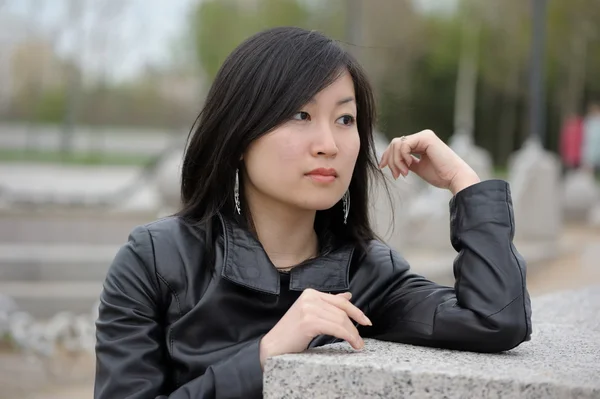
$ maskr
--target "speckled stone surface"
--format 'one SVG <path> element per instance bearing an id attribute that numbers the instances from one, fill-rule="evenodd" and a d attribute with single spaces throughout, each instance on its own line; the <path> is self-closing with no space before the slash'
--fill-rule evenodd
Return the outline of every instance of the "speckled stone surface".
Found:
<path id="1" fill-rule="evenodd" d="M 600 286 L 596 285 L 573 291 L 564 291 L 541 296 L 532 300 L 532 317 L 534 325 L 539 322 L 546 323 L 559 324 L 571 326 L 574 328 L 592 330 L 600 334 Z M 600 259 L 597 266 L 600 268 Z"/>
<path id="2" fill-rule="evenodd" d="M 265 399 L 286 398 L 346 398 L 448 398 L 530 398 L 559 399 L 570 398 L 585 399 L 600 398 L 600 332 L 587 319 L 599 319 L 600 286 L 579 292 L 563 293 L 553 297 L 542 297 L 533 303 L 538 312 L 532 340 L 511 351 L 501 354 L 483 354 L 435 349 L 370 340 L 365 340 L 365 349 L 356 352 L 346 343 L 335 344 L 294 355 L 286 355 L 271 359 L 266 364 L 264 378 L 264 395 Z M 571 320 L 565 313 L 571 314 Z"/>

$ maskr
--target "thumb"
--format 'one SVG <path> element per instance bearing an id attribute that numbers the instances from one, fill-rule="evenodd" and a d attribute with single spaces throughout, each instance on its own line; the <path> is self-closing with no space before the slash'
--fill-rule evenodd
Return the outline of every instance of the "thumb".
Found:
<path id="1" fill-rule="evenodd" d="M 346 292 L 342 293 L 336 295 L 341 296 L 347 299 L 348 300 L 350 300 L 352 297 L 352 293 L 350 292 Z"/>

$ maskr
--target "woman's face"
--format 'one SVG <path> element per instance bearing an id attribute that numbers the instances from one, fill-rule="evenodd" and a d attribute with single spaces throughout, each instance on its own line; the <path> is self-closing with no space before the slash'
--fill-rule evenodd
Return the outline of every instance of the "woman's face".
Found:
<path id="1" fill-rule="evenodd" d="M 246 197 L 254 201 L 260 201 L 268 204 L 274 201 L 307 210 L 322 210 L 330 208 L 340 200 L 349 185 L 360 148 L 360 140 L 356 123 L 357 114 L 353 81 L 349 73 L 344 73 L 334 82 L 320 92 L 289 121 L 279 126 L 271 132 L 252 142 L 243 156 L 246 172 L 244 179 Z"/>

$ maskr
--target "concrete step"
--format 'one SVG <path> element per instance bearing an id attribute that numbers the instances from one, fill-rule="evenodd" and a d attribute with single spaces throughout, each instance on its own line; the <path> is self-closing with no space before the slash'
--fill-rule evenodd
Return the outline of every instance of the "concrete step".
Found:
<path id="1" fill-rule="evenodd" d="M 71 283 L 49 282 L 2 282 L 0 285 L 0 293 L 7 295 L 13 298 L 20 309 L 29 313 L 34 317 L 43 319 L 52 318 L 57 312 L 66 311 L 74 312 L 78 314 L 87 314 L 91 313 L 93 306 L 98 299 L 102 289 L 102 282 L 81 282 Z"/>
<path id="2" fill-rule="evenodd" d="M 87 281 L 92 282 L 103 281 L 107 270 L 121 245 L 105 245 L 27 244 L 11 244 L 1 243 L 0 248 L 0 282 L 24 282 L 28 281 L 47 282 L 68 282 Z"/>
<path id="3" fill-rule="evenodd" d="M 96 245 L 121 244 L 126 241 L 129 234 L 135 226 L 142 225 L 157 219 L 156 211 L 114 211 L 103 209 L 43 208 L 0 209 L 0 243 L 37 244 L 92 244 Z"/>

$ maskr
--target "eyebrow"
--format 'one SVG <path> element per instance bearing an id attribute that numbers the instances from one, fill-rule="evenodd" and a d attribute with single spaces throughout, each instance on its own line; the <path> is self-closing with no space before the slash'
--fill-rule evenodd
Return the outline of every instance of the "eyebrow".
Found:
<path id="1" fill-rule="evenodd" d="M 350 96 L 337 101 L 336 106 L 340 106 L 350 102 L 355 102 L 355 98 L 352 96 Z M 316 101 L 314 98 L 309 101 L 311 103 L 316 103 Z"/>
<path id="2" fill-rule="evenodd" d="M 351 102 L 355 102 L 355 98 L 353 97 L 347 97 L 337 102 L 336 105 L 342 105 Z"/>

